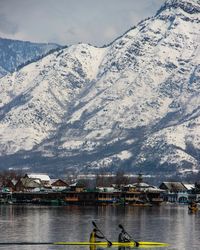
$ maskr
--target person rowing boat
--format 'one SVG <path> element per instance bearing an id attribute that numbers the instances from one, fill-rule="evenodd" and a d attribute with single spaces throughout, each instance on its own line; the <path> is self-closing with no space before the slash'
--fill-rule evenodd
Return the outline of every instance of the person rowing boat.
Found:
<path id="1" fill-rule="evenodd" d="M 94 227 L 94 228 L 90 235 L 90 243 L 94 243 L 98 242 L 96 240 L 97 238 L 101 239 L 105 239 L 107 242 L 109 247 L 112 246 L 112 242 L 107 239 L 103 233 L 98 227 L 94 221 L 92 221 L 92 223 Z M 98 231 L 101 235 L 101 236 L 98 234 L 97 233 Z"/>
<path id="2" fill-rule="evenodd" d="M 119 225 L 120 230 L 121 228 L 121 233 L 120 233 L 118 238 L 118 242 L 113 242 L 109 241 L 103 233 L 98 227 L 94 221 L 92 221 L 94 228 L 90 235 L 90 241 L 88 242 L 56 242 L 53 244 L 60 245 L 58 244 L 63 245 L 61 244 L 68 245 L 88 245 L 90 246 L 90 250 L 96 250 L 96 247 L 99 246 L 106 246 L 108 247 L 115 246 L 119 247 L 118 250 L 125 250 L 128 247 L 133 247 L 146 246 L 144 247 L 151 246 L 157 246 L 161 247 L 165 246 L 169 246 L 169 244 L 160 242 L 138 242 L 134 240 L 133 240 L 132 236 L 125 231 L 124 227 L 120 224 Z M 107 241 L 97 241 L 98 237 L 100 239 L 104 239 Z M 100 232 L 100 236 L 99 234 Z"/>
<path id="3" fill-rule="evenodd" d="M 130 241 L 134 242 L 136 247 L 140 246 L 139 245 L 139 243 L 137 241 L 133 240 L 132 236 L 125 231 L 124 227 L 120 224 L 119 223 L 119 228 L 121 228 L 121 231 L 118 237 L 118 241 L 121 242 L 125 243 L 126 242 L 132 242 Z"/>
<path id="4" fill-rule="evenodd" d="M 130 242 L 131 240 L 131 238 L 130 237 L 124 229 L 123 227 L 122 230 L 119 235 L 118 238 L 118 242 Z"/>
<path id="5" fill-rule="evenodd" d="M 98 229 L 94 228 L 91 233 L 90 236 L 90 240 L 88 240 L 92 243 L 94 243 L 98 242 L 97 239 L 104 239 L 104 237 L 99 235 L 98 232 L 100 231 Z"/>
<path id="6" fill-rule="evenodd" d="M 189 205 L 188 207 L 188 211 L 191 212 L 197 212 L 198 211 L 198 207 L 196 202 L 192 201 Z"/>
<path id="7" fill-rule="evenodd" d="M 118 238 L 118 242 L 123 243 L 131 242 L 131 238 L 124 229 L 122 226 L 122 228 L 120 227 L 122 229 L 120 233 L 119 234 Z M 123 246 L 119 246 L 118 249 L 119 250 L 124 250 L 127 248 Z"/>
<path id="8" fill-rule="evenodd" d="M 98 232 L 100 233 L 100 231 L 96 228 L 94 228 L 91 233 L 90 236 L 90 241 L 89 239 L 90 243 L 95 243 L 100 242 L 96 240 L 99 239 L 104 239 L 104 236 L 99 235 Z M 96 246 L 95 245 L 91 245 L 90 248 L 90 250 L 96 250 Z"/>

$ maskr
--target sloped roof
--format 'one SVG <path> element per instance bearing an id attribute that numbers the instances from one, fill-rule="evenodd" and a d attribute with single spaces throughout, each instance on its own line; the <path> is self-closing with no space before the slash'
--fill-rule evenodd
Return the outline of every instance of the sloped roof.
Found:
<path id="1" fill-rule="evenodd" d="M 58 181 L 60 181 L 67 185 L 68 187 L 68 185 L 64 180 L 60 179 L 50 179 L 50 183 L 51 185 Z"/>
<path id="2" fill-rule="evenodd" d="M 183 184 L 186 188 L 187 190 L 191 190 L 195 188 L 195 184 L 189 184 L 183 183 Z"/>
<path id="3" fill-rule="evenodd" d="M 76 187 L 77 186 L 77 182 L 70 184 L 70 187 Z"/>
<path id="4" fill-rule="evenodd" d="M 42 181 L 50 181 L 50 177 L 46 174 L 42 174 L 30 173 L 32 174 L 27 174 L 28 178 L 33 179 L 40 179 Z"/>
<path id="5" fill-rule="evenodd" d="M 132 188 L 134 188 L 141 191 L 150 192 L 156 192 L 154 193 L 159 192 L 163 192 L 164 190 L 152 185 L 142 182 L 141 183 L 137 183 L 131 184 L 126 185 L 125 187 Z"/>
<path id="6" fill-rule="evenodd" d="M 59 180 L 60 179 L 50 179 L 50 184 L 52 184 Z"/>
<path id="7" fill-rule="evenodd" d="M 164 185 L 168 190 L 173 191 L 183 191 L 188 189 L 180 182 L 163 182 L 160 186 L 160 187 Z"/>
<path id="8" fill-rule="evenodd" d="M 113 192 L 117 190 L 113 187 L 97 187 L 96 189 L 100 191 L 101 192 Z"/>
<path id="9" fill-rule="evenodd" d="M 27 188 L 33 188 L 42 186 L 42 184 L 40 180 L 36 180 L 24 178 L 21 178 L 21 181 L 24 187 Z"/>
<path id="10" fill-rule="evenodd" d="M 150 186 L 152 187 L 147 187 L 145 190 L 145 191 L 150 192 L 158 193 L 166 191 L 155 186 Z"/>
<path id="11" fill-rule="evenodd" d="M 146 183 L 135 183 L 131 184 L 128 184 L 123 187 L 131 187 L 135 188 L 136 187 L 143 188 L 152 187 L 152 186 Z"/>
<path id="12" fill-rule="evenodd" d="M 142 182 L 138 183 L 134 183 L 133 186 L 143 188 L 152 187 L 152 186 L 146 183 Z"/>

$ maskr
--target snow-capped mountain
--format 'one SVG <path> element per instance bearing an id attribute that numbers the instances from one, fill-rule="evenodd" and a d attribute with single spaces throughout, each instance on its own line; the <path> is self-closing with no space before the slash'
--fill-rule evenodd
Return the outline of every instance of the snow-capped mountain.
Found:
<path id="1" fill-rule="evenodd" d="M 31 61 L 35 61 L 47 54 L 51 51 L 56 49 L 61 48 L 61 46 L 56 44 L 34 43 L 23 41 L 13 40 L 0 38 L 0 78 L 10 72 L 12 72 L 16 70 L 19 66 L 26 64 Z"/>
<path id="2" fill-rule="evenodd" d="M 13 74 L 7 75 L 0 80 L 0 139 L 1 167 L 32 167 L 36 169 L 46 168 L 46 171 L 62 171 L 66 169 L 78 169 L 84 171 L 94 171 L 102 166 L 114 171 L 121 167 L 126 171 L 149 173 L 163 173 L 171 175 L 176 174 L 195 173 L 199 172 L 200 124 L 200 47 L 200 0 L 168 0 L 161 8 L 154 17 L 142 21 L 135 28 L 131 29 L 108 46 L 103 48 L 98 48 L 84 44 L 74 45 L 51 54 L 34 63 L 28 65 Z"/>

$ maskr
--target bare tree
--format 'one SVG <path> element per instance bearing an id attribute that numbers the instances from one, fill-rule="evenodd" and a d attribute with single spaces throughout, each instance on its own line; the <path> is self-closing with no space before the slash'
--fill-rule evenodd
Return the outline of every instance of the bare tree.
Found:
<path id="1" fill-rule="evenodd" d="M 119 170 L 116 174 L 115 180 L 115 184 L 119 187 L 122 185 L 127 185 L 129 183 L 129 179 L 126 175 L 125 177 L 125 174 L 123 170 Z"/>
<path id="2" fill-rule="evenodd" d="M 21 170 L 3 170 L 5 171 L 1 171 L 0 174 L 0 184 L 2 187 L 7 185 L 7 183 L 14 180 L 17 181 L 24 175 L 24 172 Z"/>

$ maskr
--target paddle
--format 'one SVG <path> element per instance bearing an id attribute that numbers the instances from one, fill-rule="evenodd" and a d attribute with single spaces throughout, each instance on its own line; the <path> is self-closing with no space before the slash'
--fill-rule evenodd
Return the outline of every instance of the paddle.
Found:
<path id="1" fill-rule="evenodd" d="M 98 227 L 94 221 L 92 221 L 93 226 L 99 231 L 108 243 L 108 246 L 112 246 L 112 242 L 108 240 L 102 232 Z"/>
<path id="2" fill-rule="evenodd" d="M 135 242 L 136 247 L 140 246 L 139 245 L 139 242 L 138 242 L 134 240 L 133 240 L 132 236 L 125 231 L 124 227 L 120 224 L 119 223 L 119 228 L 120 228 L 129 236 L 131 240 Z"/>

